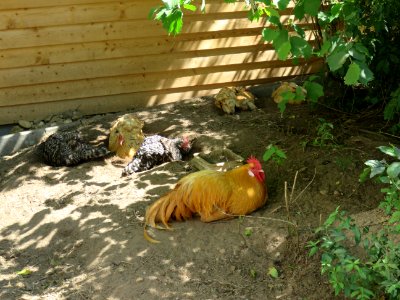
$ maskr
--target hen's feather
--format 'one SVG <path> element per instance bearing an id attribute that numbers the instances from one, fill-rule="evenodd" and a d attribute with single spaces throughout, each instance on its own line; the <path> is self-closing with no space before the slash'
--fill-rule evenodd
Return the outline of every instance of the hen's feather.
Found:
<path id="1" fill-rule="evenodd" d="M 126 114 L 116 120 L 112 125 L 110 129 L 109 142 L 109 150 L 116 153 L 118 157 L 131 159 L 135 154 L 143 141 L 144 137 L 142 130 L 144 123 L 133 114 Z"/>
<path id="2" fill-rule="evenodd" d="M 69 166 L 74 165 L 93 159 L 102 157 L 110 153 L 106 148 L 101 146 L 97 147 L 85 142 L 78 131 L 71 131 L 67 132 L 57 132 L 49 136 L 38 148 L 44 161 L 51 166 Z"/>
<path id="3" fill-rule="evenodd" d="M 164 224 L 165 228 L 170 229 L 168 221 L 172 219 L 179 221 L 190 219 L 194 214 L 198 214 L 202 222 L 210 222 L 231 217 L 237 215 L 247 215 L 265 204 L 266 200 L 266 188 L 263 180 L 257 179 L 251 171 L 254 166 L 254 162 L 248 164 L 226 172 L 222 172 L 211 170 L 204 170 L 190 174 L 179 180 L 174 189 L 169 192 L 158 200 L 147 210 L 145 218 L 145 226 L 149 226 L 157 228 L 156 223 L 160 222 Z M 148 240 L 148 235 L 145 231 L 145 236 Z"/>
<path id="4" fill-rule="evenodd" d="M 183 138 L 170 139 L 159 135 L 153 135 L 146 137 L 132 160 L 124 169 L 122 173 L 123 176 L 151 169 L 152 168 L 165 162 L 182 160 L 184 154 L 190 151 L 190 143 Z"/>

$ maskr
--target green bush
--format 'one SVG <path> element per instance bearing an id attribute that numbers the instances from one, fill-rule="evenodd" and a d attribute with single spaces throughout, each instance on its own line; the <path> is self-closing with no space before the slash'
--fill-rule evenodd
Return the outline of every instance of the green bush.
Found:
<path id="1" fill-rule="evenodd" d="M 336 295 L 343 292 L 346 297 L 357 299 L 370 299 L 385 296 L 385 299 L 400 299 L 400 244 L 395 241 L 399 239 L 400 227 L 400 149 L 394 146 L 382 146 L 378 149 L 397 160 L 388 164 L 385 160 L 370 160 L 364 163 L 368 166 L 360 176 L 361 181 L 374 177 L 387 186 L 381 190 L 385 196 L 379 207 L 384 209 L 388 216 L 388 225 L 382 225 L 382 229 L 373 234 L 369 232 L 369 227 L 359 228 L 350 217 L 346 216 L 345 212 L 339 211 L 339 207 L 329 216 L 323 225 L 316 230 L 316 234 L 320 236 L 318 240 L 309 242 L 310 256 L 321 251 L 321 272 L 327 275 Z M 353 243 L 363 249 L 363 254 L 354 250 Z"/>
<path id="2" fill-rule="evenodd" d="M 400 110 L 400 104 L 398 75 L 400 70 L 400 60 L 397 53 L 400 48 L 400 26 L 398 20 L 400 13 L 400 0 L 294 0 L 295 5 L 293 10 L 294 18 L 290 18 L 284 23 L 280 22 L 280 17 L 289 4 L 290 0 L 242 0 L 250 11 L 248 16 L 250 21 L 264 18 L 269 21 L 269 25 L 261 31 L 265 42 L 272 43 L 280 60 L 293 59 L 294 63 L 304 58 L 318 57 L 326 61 L 326 68 L 329 73 L 341 79 L 345 85 L 351 86 L 357 91 L 363 91 L 362 102 L 386 105 L 385 114 L 385 119 L 394 120 L 398 117 Z M 165 29 L 171 34 L 175 35 L 180 33 L 183 25 L 185 10 L 193 11 L 197 9 L 195 0 L 162 0 L 163 5 L 150 11 L 150 17 L 162 22 Z M 306 17 L 314 20 L 319 27 L 313 31 L 317 39 L 316 44 L 307 40 L 304 28 L 296 24 L 295 20 L 301 20 Z M 308 93 L 315 88 L 318 92 L 314 96 L 318 99 L 323 93 L 319 83 L 314 82 L 306 88 Z M 360 94 L 352 92 L 353 98 L 348 100 L 353 103 Z M 204 11 L 206 0 L 201 0 L 200 10 Z M 392 130 L 400 129 L 400 123 L 398 123 Z M 234 0 L 224 0 L 228 3 L 238 1 Z"/>

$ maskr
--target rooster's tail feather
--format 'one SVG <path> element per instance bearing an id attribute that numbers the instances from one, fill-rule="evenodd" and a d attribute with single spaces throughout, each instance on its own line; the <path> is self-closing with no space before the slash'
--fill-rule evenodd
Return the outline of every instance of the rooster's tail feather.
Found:
<path id="1" fill-rule="evenodd" d="M 150 242 L 154 243 L 158 241 L 150 237 L 146 230 L 147 225 L 148 226 L 159 229 L 163 229 L 172 230 L 168 223 L 168 222 L 172 217 L 179 221 L 185 220 L 191 218 L 193 213 L 182 200 L 181 197 L 176 197 L 177 195 L 172 192 L 168 194 L 161 198 L 152 205 L 149 208 L 146 213 L 145 220 L 144 237 Z M 157 226 L 156 222 L 160 222 L 166 227 L 161 227 Z"/>
<path id="2" fill-rule="evenodd" d="M 148 242 L 153 243 L 160 243 L 160 241 L 156 240 L 149 235 L 146 229 L 146 224 L 144 227 L 144 237 Z"/>

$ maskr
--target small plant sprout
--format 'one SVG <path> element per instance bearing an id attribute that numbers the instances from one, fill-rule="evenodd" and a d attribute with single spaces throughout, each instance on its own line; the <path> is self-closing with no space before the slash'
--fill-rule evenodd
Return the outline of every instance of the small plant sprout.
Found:
<path id="1" fill-rule="evenodd" d="M 279 276 L 278 270 L 274 267 L 273 266 L 269 268 L 268 271 L 268 275 L 274 279 L 277 279 Z"/>
<path id="2" fill-rule="evenodd" d="M 246 227 L 244 231 L 244 235 L 248 237 L 250 237 L 252 235 L 253 231 L 251 227 Z"/>
<path id="3" fill-rule="evenodd" d="M 32 270 L 28 268 L 24 268 L 26 269 L 23 269 L 17 272 L 16 274 L 18 275 L 25 276 L 29 276 L 32 272 Z"/>
<path id="4" fill-rule="evenodd" d="M 286 159 L 287 158 L 286 153 L 277 146 L 270 144 L 263 155 L 263 160 L 267 162 L 271 160 L 272 160 L 279 165 L 282 165 L 283 163 Z"/>
<path id="5" fill-rule="evenodd" d="M 257 271 L 256 270 L 252 268 L 251 270 L 250 268 L 250 275 L 252 278 L 256 278 L 257 276 Z"/>
<path id="6" fill-rule="evenodd" d="M 332 123 L 327 122 L 324 118 L 320 118 L 318 119 L 320 123 L 317 127 L 317 137 L 313 140 L 312 144 L 315 146 L 326 146 L 328 142 L 334 142 L 334 137 L 331 131 L 332 131 L 334 127 Z"/>

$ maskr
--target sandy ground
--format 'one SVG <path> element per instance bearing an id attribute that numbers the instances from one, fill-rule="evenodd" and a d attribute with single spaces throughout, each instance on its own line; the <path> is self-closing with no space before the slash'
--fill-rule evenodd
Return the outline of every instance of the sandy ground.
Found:
<path id="1" fill-rule="evenodd" d="M 121 170 L 127 162 L 115 157 L 85 163 L 75 167 L 54 168 L 43 164 L 35 154 L 35 148 L 31 147 L 0 159 L 0 299 L 334 299 L 333 294 L 326 278 L 321 276 L 318 256 L 309 258 L 304 247 L 318 224 L 339 205 L 352 213 L 367 211 L 376 207 L 381 198 L 380 187 L 372 183 L 360 184 L 357 179 L 365 160 L 382 157 L 375 147 L 389 143 L 385 136 L 372 134 L 368 121 L 354 117 L 351 122 L 344 122 L 342 116 L 330 111 L 317 113 L 306 105 L 290 106 L 282 118 L 272 99 L 264 98 L 257 100 L 258 110 L 227 116 L 217 109 L 210 98 L 199 98 L 153 108 L 133 111 L 145 122 L 144 132 L 173 136 L 184 134 L 197 137 L 193 152 L 205 152 L 226 147 L 244 157 L 254 155 L 260 159 L 269 143 L 274 143 L 287 152 L 288 158 L 281 167 L 270 161 L 262 165 L 266 172 L 269 198 L 266 206 L 246 218 L 205 224 L 196 219 L 180 223 L 173 223 L 174 232 L 150 231 L 162 243 L 150 244 L 143 237 L 143 218 L 146 207 L 171 187 L 181 177 L 193 171 L 187 161 L 167 163 L 145 172 L 121 178 Z M 314 147 L 305 145 L 304 141 L 312 141 L 316 136 L 316 126 L 321 115 L 336 126 L 334 132 L 338 146 Z M 115 119 L 116 115 L 106 115 L 94 123 L 79 128 L 90 141 L 105 142 L 111 122 Z M 288 218 L 284 197 L 285 180 L 293 196 L 288 204 L 290 221 L 298 224 L 297 234 L 284 223 Z M 272 266 L 278 270 L 279 278 L 269 277 L 268 271 Z M 33 272 L 27 276 L 15 274 L 25 268 Z M 295 187 L 293 181 L 297 170 L 298 174 Z"/>

